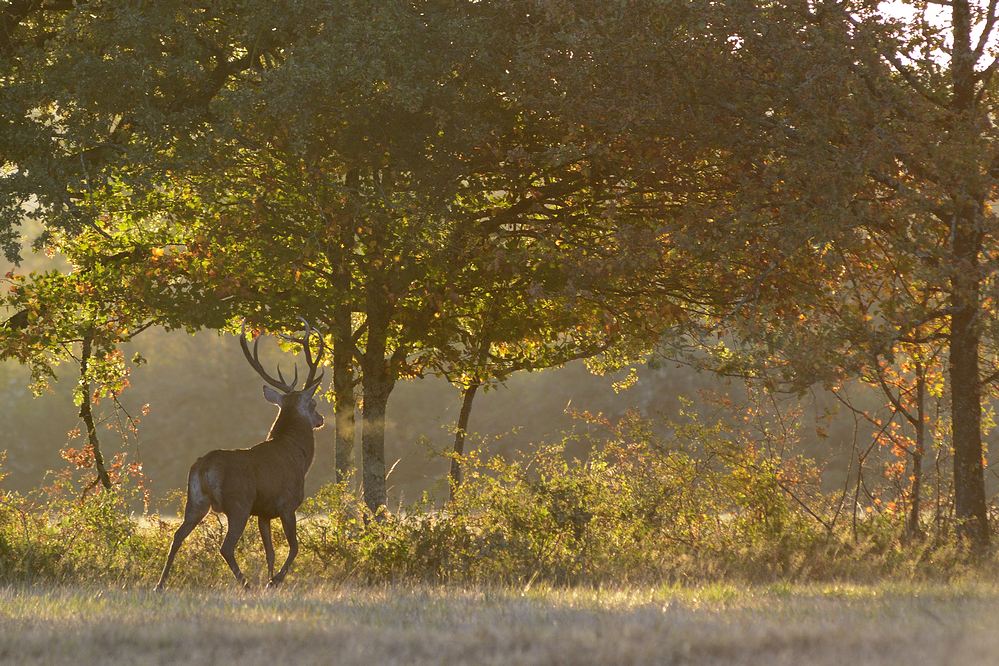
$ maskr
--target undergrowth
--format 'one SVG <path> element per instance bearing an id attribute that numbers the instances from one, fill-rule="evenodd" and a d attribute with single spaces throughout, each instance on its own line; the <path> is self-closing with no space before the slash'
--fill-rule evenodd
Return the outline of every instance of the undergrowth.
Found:
<path id="1" fill-rule="evenodd" d="M 299 526 L 300 553 L 292 572 L 296 579 L 350 583 L 423 582 L 512 585 L 625 585 L 723 581 L 746 582 L 906 579 L 945 579 L 997 565 L 991 557 L 972 562 L 955 543 L 947 526 L 922 539 L 904 539 L 905 513 L 879 503 L 877 512 L 849 502 L 847 495 L 821 492 L 817 466 L 807 459 L 776 452 L 772 442 L 685 414 L 683 421 L 657 431 L 647 419 L 631 414 L 616 422 L 586 415 L 603 435 L 569 436 L 510 459 L 473 453 L 461 458 L 466 478 L 451 502 L 439 507 L 428 498 L 399 512 L 371 514 L 347 482 L 325 486 L 301 506 Z M 110 492 L 85 482 L 83 471 L 60 473 L 50 485 L 28 494 L 0 493 L 0 582 L 105 582 L 123 586 L 152 585 L 158 577 L 177 519 L 143 511 L 137 515 L 129 509 L 145 500 L 140 469 L 122 465 Z M 218 553 L 225 533 L 224 519 L 211 514 L 187 540 L 172 571 L 171 586 L 230 585 L 231 575 Z M 236 555 L 252 579 L 263 579 L 264 556 L 252 521 Z M 283 557 L 283 541 L 277 529 L 278 565 Z M 588 450 L 582 458 L 569 452 Z"/>

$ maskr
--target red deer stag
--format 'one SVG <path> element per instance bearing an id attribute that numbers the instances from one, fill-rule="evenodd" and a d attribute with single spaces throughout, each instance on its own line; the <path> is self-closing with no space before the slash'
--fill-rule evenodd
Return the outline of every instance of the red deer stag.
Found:
<path id="1" fill-rule="evenodd" d="M 303 318 L 305 330 L 303 338 L 285 338 L 301 345 L 309 370 L 303 389 L 295 390 L 298 377 L 297 365 L 291 383 L 286 382 L 279 367 L 277 380 L 264 370 L 258 357 L 259 338 L 254 341 L 252 356 L 245 335 L 245 322 L 240 338 L 241 347 L 249 363 L 267 384 L 263 388 L 264 397 L 280 409 L 265 441 L 249 449 L 215 450 L 198 459 L 192 466 L 189 475 L 184 521 L 175 534 L 157 589 L 163 589 L 176 554 L 185 539 L 211 510 L 227 515 L 228 528 L 220 552 L 237 579 L 245 588 L 248 584 L 234 557 L 235 548 L 250 516 L 256 516 L 266 555 L 270 580 L 267 586 L 275 586 L 282 582 L 297 554 L 296 510 L 304 499 L 304 479 L 314 457 L 314 430 L 323 426 L 323 417 L 317 413 L 314 396 L 323 376 L 315 376 L 325 348 L 322 334 L 317 334 L 320 346 L 314 359 L 310 347 L 312 330 Z M 288 542 L 289 554 L 279 572 L 274 574 L 274 551 L 271 536 L 271 521 L 280 518 Z"/>

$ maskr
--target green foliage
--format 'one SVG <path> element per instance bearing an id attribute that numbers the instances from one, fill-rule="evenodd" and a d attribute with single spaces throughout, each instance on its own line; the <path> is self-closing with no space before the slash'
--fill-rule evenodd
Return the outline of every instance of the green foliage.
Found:
<path id="1" fill-rule="evenodd" d="M 93 484 L 88 487 L 72 475 L 64 473 L 56 476 L 51 484 L 27 496 L 9 492 L 4 493 L 0 521 L 0 575 L 7 580 L 41 581 L 45 580 L 64 581 L 95 579 L 123 582 L 140 577 L 158 548 L 158 541 L 142 530 L 130 516 L 129 505 L 141 499 L 141 488 L 124 477 L 111 491 L 91 492 Z"/>

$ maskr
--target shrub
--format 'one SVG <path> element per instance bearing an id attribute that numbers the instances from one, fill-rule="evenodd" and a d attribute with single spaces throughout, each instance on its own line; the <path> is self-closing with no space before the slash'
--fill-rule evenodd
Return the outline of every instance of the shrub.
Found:
<path id="1" fill-rule="evenodd" d="M 296 578 L 371 583 L 403 581 L 530 585 L 534 583 L 607 585 L 722 579 L 742 581 L 944 576 L 961 569 L 962 550 L 946 539 L 903 545 L 903 512 L 883 508 L 862 516 L 839 497 L 821 493 L 818 468 L 809 460 L 790 454 L 793 442 L 710 423 L 689 412 L 679 421 L 656 429 L 650 421 L 631 412 L 616 422 L 588 414 L 582 415 L 592 427 L 588 435 L 573 434 L 508 459 L 474 452 L 460 458 L 466 478 L 450 503 L 438 508 L 428 497 L 398 513 L 371 514 L 347 482 L 325 486 L 302 505 L 299 525 L 300 555 L 295 567 Z M 118 462 L 113 490 L 106 491 L 84 481 L 85 468 L 55 474 L 52 483 L 27 496 L 6 492 L 0 495 L 0 581 L 98 581 L 126 585 L 153 585 L 177 523 L 154 514 L 129 512 L 145 500 L 140 471 Z M 231 575 L 218 553 L 226 529 L 220 517 L 210 515 L 185 543 L 176 562 L 172 585 L 231 585 Z M 250 578 L 262 578 L 264 556 L 252 527 L 240 542 L 238 557 Z M 274 531 L 280 565 L 283 535 Z"/>

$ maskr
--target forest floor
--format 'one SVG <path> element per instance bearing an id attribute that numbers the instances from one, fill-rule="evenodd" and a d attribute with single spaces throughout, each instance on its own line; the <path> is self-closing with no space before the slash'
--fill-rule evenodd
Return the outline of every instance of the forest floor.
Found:
<path id="1" fill-rule="evenodd" d="M 940 584 L 714 586 L 652 589 L 598 590 L 576 589 L 478 590 L 437 587 L 313 587 L 301 582 L 277 591 L 171 590 L 164 593 L 84 587 L 0 587 L 0 663 L 23 664 L 159 663 L 324 664 L 862 664 L 994 664 L 999 662 L 999 584 L 979 583 Z"/>

